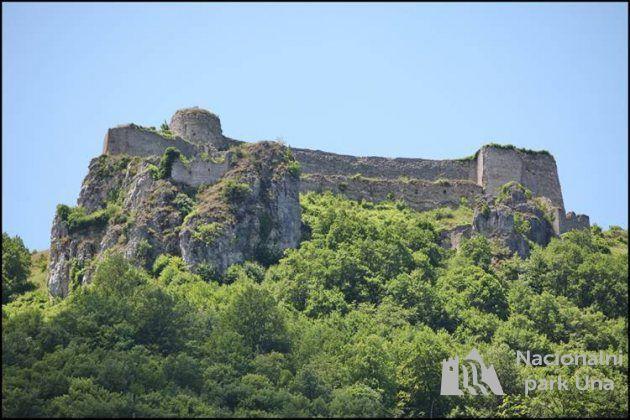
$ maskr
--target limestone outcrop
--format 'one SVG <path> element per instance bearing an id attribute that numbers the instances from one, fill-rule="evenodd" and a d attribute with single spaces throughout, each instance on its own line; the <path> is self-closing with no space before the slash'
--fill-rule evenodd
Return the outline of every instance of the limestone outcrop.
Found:
<path id="1" fill-rule="evenodd" d="M 531 192 L 518 183 L 514 182 L 508 182 L 502 186 L 497 197 L 489 203 L 483 202 L 476 207 L 472 225 L 472 234 L 477 233 L 496 240 L 511 251 L 516 253 L 523 258 L 529 256 L 531 248 L 530 244 L 534 243 L 545 247 L 556 234 L 553 227 L 553 208 L 549 200 L 532 197 Z"/>
<path id="2" fill-rule="evenodd" d="M 175 170 L 180 166 L 194 165 L 182 155 L 164 171 L 164 160 L 156 156 L 143 158 L 124 155 L 103 155 L 92 160 L 76 207 L 59 206 L 52 226 L 49 290 L 53 296 L 66 296 L 71 289 L 90 280 L 93 263 L 107 252 L 118 252 L 149 269 L 160 254 L 179 255 L 194 270 L 219 278 L 229 265 L 247 260 L 256 260 L 268 264 L 280 257 L 284 249 L 297 247 L 300 238 L 301 224 L 299 197 L 299 178 L 297 172 L 291 170 L 295 162 L 288 148 L 277 143 L 255 143 L 245 145 L 238 151 L 239 157 L 231 157 L 216 165 L 224 170 L 211 174 L 212 182 L 198 187 Z"/>

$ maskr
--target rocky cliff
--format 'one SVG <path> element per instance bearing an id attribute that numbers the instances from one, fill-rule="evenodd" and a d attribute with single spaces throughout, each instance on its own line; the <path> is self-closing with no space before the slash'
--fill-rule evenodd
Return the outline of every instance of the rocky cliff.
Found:
<path id="1" fill-rule="evenodd" d="M 196 188 L 175 175 L 174 169 L 179 165 L 189 167 L 195 164 L 183 155 L 171 149 L 161 157 L 131 157 L 125 154 L 103 155 L 92 160 L 76 207 L 59 206 L 52 226 L 49 289 L 53 296 L 66 296 L 71 288 L 89 280 L 93 261 L 107 252 L 116 251 L 149 268 L 159 254 L 181 255 L 189 266 L 205 275 L 221 275 L 229 265 L 249 259 L 269 263 L 278 258 L 284 249 L 298 246 L 300 234 L 299 179 L 290 150 L 279 143 L 262 143 L 242 145 L 222 166 L 226 170 L 212 182 Z"/>

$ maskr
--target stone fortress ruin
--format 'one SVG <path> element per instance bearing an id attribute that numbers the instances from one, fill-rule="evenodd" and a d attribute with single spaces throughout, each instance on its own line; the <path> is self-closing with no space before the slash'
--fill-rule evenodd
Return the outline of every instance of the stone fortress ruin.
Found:
<path id="1" fill-rule="evenodd" d="M 556 235 L 572 230 L 589 227 L 589 216 L 566 212 L 554 157 L 546 151 L 533 151 L 492 144 L 484 146 L 470 157 L 450 160 L 434 160 L 414 158 L 357 157 L 307 149 L 290 148 L 301 167 L 300 192 L 332 190 L 355 200 L 381 201 L 388 199 L 403 200 L 415 210 L 428 210 L 444 206 L 457 206 L 464 197 L 469 201 L 481 196 L 488 198 L 495 197 L 503 185 L 512 181 L 520 183 L 536 197 L 544 197 L 553 207 L 553 228 Z M 144 157 L 162 155 L 168 147 L 175 147 L 190 160 L 187 164 L 177 161 L 173 165 L 171 176 L 174 181 L 195 187 L 217 182 L 229 168 L 233 152 L 229 149 L 244 142 L 224 136 L 219 118 L 211 112 L 196 107 L 178 110 L 173 116 L 166 133 L 132 124 L 110 128 L 105 137 L 103 154 L 112 155 L 121 154 Z"/>
<path id="2" fill-rule="evenodd" d="M 51 259 L 48 283 L 50 295 L 63 297 L 79 285 L 90 281 L 95 262 L 108 252 L 116 252 L 148 269 L 161 254 L 179 256 L 191 270 L 216 278 L 222 276 L 230 266 L 249 260 L 270 264 L 282 257 L 285 250 L 298 247 L 305 227 L 302 223 L 299 193 L 331 191 L 357 201 L 397 201 L 419 211 L 448 207 L 454 208 L 465 202 L 475 209 L 469 222 L 435 232 L 441 245 L 447 248 L 457 248 L 462 239 L 478 234 L 490 238 L 506 251 L 527 258 L 534 243 L 545 247 L 553 237 L 570 230 L 590 227 L 588 217 L 565 211 L 555 160 L 549 153 L 523 150 L 510 146 L 486 145 L 470 157 L 452 160 L 433 160 L 410 158 L 358 157 L 285 146 L 277 142 L 243 142 L 224 136 L 219 118 L 211 112 L 197 108 L 177 110 L 170 122 L 159 129 L 129 124 L 110 128 L 105 137 L 103 155 L 92 159 L 75 207 L 59 204 L 51 230 Z"/>

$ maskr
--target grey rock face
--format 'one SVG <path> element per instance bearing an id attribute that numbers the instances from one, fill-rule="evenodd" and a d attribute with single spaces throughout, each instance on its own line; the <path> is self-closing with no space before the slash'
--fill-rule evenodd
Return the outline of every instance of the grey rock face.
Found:
<path id="1" fill-rule="evenodd" d="M 473 220 L 473 232 L 478 233 L 484 236 L 499 240 L 505 246 L 516 253 L 523 258 L 526 258 L 529 254 L 530 249 L 524 237 L 515 231 L 513 212 L 506 206 L 491 209 L 489 212 L 476 211 Z"/>
<path id="2" fill-rule="evenodd" d="M 276 261 L 285 249 L 297 247 L 301 233 L 301 208 L 299 204 L 299 177 L 281 168 L 285 149 L 269 143 L 264 143 L 250 148 L 250 161 L 236 167 L 225 175 L 225 180 L 238 181 L 242 187 L 247 186 L 248 191 L 241 197 L 233 198 L 226 208 L 215 206 L 204 213 L 190 218 L 185 222 L 180 234 L 180 245 L 182 258 L 191 266 L 207 265 L 221 274 L 232 264 L 251 259 L 266 263 Z M 225 185 L 218 185 L 206 193 L 210 197 L 225 194 Z M 211 228 L 215 232 L 209 238 L 198 233 Z"/>
<path id="3" fill-rule="evenodd" d="M 546 246 L 555 234 L 553 226 L 544 211 L 526 196 L 524 188 L 516 183 L 507 189 L 502 197 L 500 203 L 491 203 L 486 207 L 480 207 L 476 208 L 473 220 L 473 231 L 487 237 L 495 239 L 510 250 L 517 253 L 522 258 L 529 257 L 530 251 L 529 240 L 542 246 Z"/>

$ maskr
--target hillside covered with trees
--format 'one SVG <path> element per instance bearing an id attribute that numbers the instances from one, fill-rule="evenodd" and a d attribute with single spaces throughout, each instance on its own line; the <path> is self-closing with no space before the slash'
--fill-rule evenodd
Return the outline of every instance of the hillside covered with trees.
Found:
<path id="1" fill-rule="evenodd" d="M 439 231 L 471 218 L 472 210 L 462 203 L 461 208 L 416 212 L 401 202 L 372 203 L 351 201 L 334 195 L 309 193 L 300 198 L 307 235 L 297 249 L 288 250 L 280 260 L 267 268 L 252 262 L 232 266 L 221 278 L 204 278 L 188 270 L 180 257 L 158 256 L 150 271 L 140 268 L 112 252 L 97 267 L 90 285 L 76 287 L 66 299 L 49 299 L 45 288 L 46 254 L 31 255 L 19 239 L 3 234 L 2 387 L 2 416 L 247 416 L 403 416 L 628 416 L 628 254 L 627 231 L 619 228 L 570 231 L 543 248 L 532 243 L 532 253 L 525 261 L 478 235 L 461 243 L 457 251 L 441 248 Z M 464 356 L 474 346 L 497 371 L 505 396 L 440 396 L 441 361 L 457 355 Z M 623 366 L 562 366 L 530 367 L 516 364 L 515 350 L 537 353 L 623 353 Z M 614 390 L 524 392 L 524 379 L 561 375 L 569 379 L 579 375 L 613 380 Z"/>

